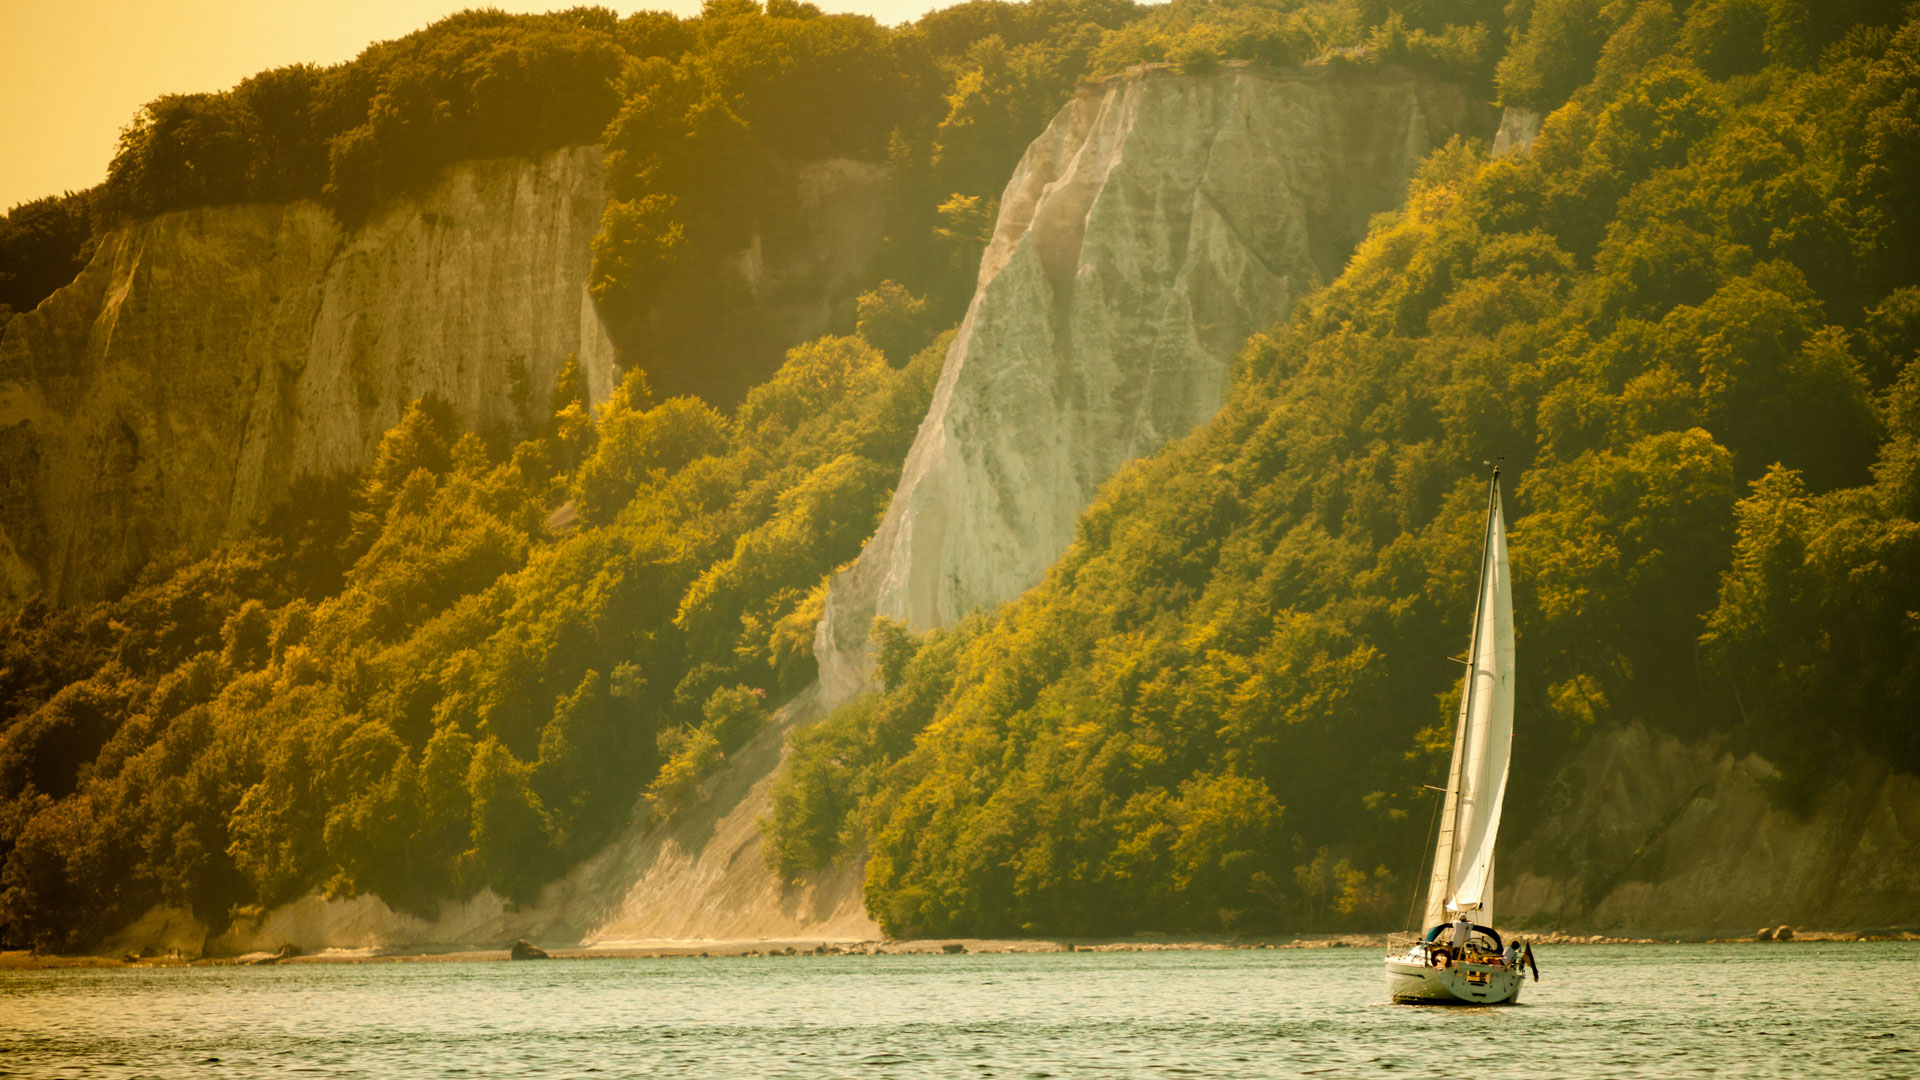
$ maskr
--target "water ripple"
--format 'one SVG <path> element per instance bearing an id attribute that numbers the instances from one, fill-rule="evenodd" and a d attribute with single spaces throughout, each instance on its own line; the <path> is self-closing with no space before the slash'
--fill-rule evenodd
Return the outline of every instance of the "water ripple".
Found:
<path id="1" fill-rule="evenodd" d="M 1594 946 L 1543 951 L 1547 981 L 1527 984 L 1520 1007 L 1456 1010 L 1385 1006 L 1378 958 L 1361 951 L 1267 951 L 617 960 L 588 963 L 288 965 L 267 968 L 87 969 L 0 972 L 0 1075 L 104 1078 L 310 1075 L 330 1077 L 681 1076 L 833 1080 L 849 1077 L 1210 1077 L 1422 1075 L 1672 1077 L 1910 1077 L 1920 1074 L 1920 943 L 1854 943 L 1842 945 Z"/>

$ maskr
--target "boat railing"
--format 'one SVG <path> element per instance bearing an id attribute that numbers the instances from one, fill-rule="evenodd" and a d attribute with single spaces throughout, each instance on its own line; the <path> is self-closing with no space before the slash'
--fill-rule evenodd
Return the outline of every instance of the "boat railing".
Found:
<path id="1" fill-rule="evenodd" d="M 1424 936 L 1418 933 L 1410 932 L 1395 932 L 1387 935 L 1388 956 L 1395 956 L 1405 955 L 1424 940 Z"/>

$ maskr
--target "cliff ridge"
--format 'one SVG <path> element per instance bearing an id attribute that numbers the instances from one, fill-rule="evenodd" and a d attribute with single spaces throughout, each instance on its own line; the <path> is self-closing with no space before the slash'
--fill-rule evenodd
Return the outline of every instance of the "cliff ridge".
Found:
<path id="1" fill-rule="evenodd" d="M 1395 68 L 1361 74 L 1313 68 L 1273 71 L 1238 65 L 1218 74 L 1184 75 L 1158 70 L 1115 79 L 1077 94 L 1030 147 L 1006 187 L 975 292 L 884 520 L 855 565 L 834 579 L 815 643 L 824 702 L 841 702 L 866 687 L 866 634 L 876 614 L 899 619 L 916 633 L 1023 593 L 1067 549 L 1080 512 L 1119 467 L 1188 432 L 1219 409 L 1236 356 L 1247 336 L 1283 320 L 1296 297 L 1339 274 L 1372 215 L 1397 206 L 1421 157 L 1454 134 L 1492 125 L 1458 87 Z"/>
<path id="2" fill-rule="evenodd" d="M 157 554 L 182 549 L 198 554 L 242 533 L 304 473 L 322 476 L 360 468 L 409 402 L 429 393 L 441 396 L 477 429 L 521 427 L 517 399 L 546 392 L 570 355 L 578 359 L 594 397 L 603 399 L 615 378 L 612 347 L 586 290 L 591 245 L 606 197 L 601 150 L 578 145 L 536 158 L 467 162 L 452 168 L 424 195 L 388 205 L 351 230 L 314 201 L 231 205 L 170 212 L 108 232 L 78 279 L 6 325 L 0 348 L 0 600 L 16 602 L 37 592 L 66 604 L 101 599 Z"/>

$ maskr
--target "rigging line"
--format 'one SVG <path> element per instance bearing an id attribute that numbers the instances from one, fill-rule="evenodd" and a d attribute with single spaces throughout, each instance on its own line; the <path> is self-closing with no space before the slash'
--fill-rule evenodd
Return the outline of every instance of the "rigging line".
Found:
<path id="1" fill-rule="evenodd" d="M 1413 882 L 1414 886 L 1405 923 L 1416 933 L 1420 928 L 1414 923 L 1414 911 L 1420 896 L 1417 872 Z M 1424 852 L 1430 848 L 1442 801 L 1437 799 L 1434 802 L 1434 810 L 1430 818 L 1429 832 L 1420 851 Z M 1426 864 L 1426 859 L 1423 853 L 1416 865 L 1423 868 Z M 1423 784 L 1423 787 L 1444 792 L 1446 790 Z"/>

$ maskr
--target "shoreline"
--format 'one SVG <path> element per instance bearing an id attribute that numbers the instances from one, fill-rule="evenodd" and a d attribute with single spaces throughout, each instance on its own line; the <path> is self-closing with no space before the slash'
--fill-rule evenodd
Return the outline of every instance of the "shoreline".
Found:
<path id="1" fill-rule="evenodd" d="M 545 948 L 543 960 L 588 960 L 655 958 L 786 958 L 790 957 L 1102 952 L 1145 952 L 1386 948 L 1389 934 L 1331 934 L 1298 936 L 1283 935 L 1243 938 L 1197 935 L 1144 935 L 1127 938 L 989 939 L 967 938 L 888 940 L 762 939 L 613 942 Z M 309 954 L 249 953 L 235 956 L 35 954 L 28 950 L 0 950 L 0 971 L 88 968 L 154 968 L 298 964 L 461 963 L 512 961 L 511 948 L 446 947 L 442 949 L 405 946 L 389 948 L 332 948 Z M 1641 937 L 1569 934 L 1557 931 L 1520 935 L 1531 944 L 1547 946 L 1698 944 L 1792 945 L 1920 940 L 1920 931 L 1905 927 L 1842 931 L 1796 930 L 1791 940 L 1773 941 L 1747 936 L 1678 935 Z"/>

